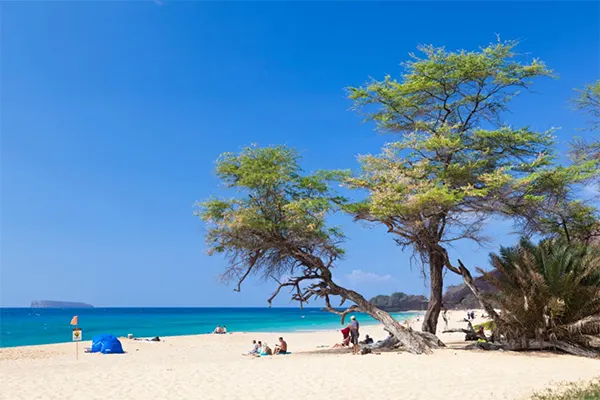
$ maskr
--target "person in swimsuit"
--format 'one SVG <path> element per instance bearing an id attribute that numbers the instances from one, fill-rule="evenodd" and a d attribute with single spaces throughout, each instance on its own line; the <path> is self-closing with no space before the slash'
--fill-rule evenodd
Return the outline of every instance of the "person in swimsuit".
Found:
<path id="1" fill-rule="evenodd" d="M 275 355 L 278 354 L 287 354 L 287 344 L 282 337 L 279 337 L 279 344 L 275 346 L 273 354 Z"/>
<path id="2" fill-rule="evenodd" d="M 350 330 L 351 343 L 353 344 L 353 355 L 357 355 L 359 352 L 359 341 L 358 343 L 359 335 L 359 322 L 357 321 L 355 316 L 353 315 L 349 324 L 348 327 Z"/>

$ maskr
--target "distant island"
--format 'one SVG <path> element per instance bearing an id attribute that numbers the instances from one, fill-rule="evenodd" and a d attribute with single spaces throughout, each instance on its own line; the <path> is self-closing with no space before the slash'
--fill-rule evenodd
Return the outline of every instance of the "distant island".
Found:
<path id="1" fill-rule="evenodd" d="M 91 305 L 86 303 L 80 302 L 74 302 L 56 301 L 41 300 L 37 301 L 31 301 L 31 308 L 95 308 Z"/>
<path id="2" fill-rule="evenodd" d="M 400 292 L 396 292 L 389 295 L 380 295 L 373 297 L 370 301 L 372 304 L 381 309 L 388 312 L 397 312 L 415 310 L 425 310 L 427 307 L 428 300 L 425 296 L 419 295 L 411 295 Z"/>
<path id="3" fill-rule="evenodd" d="M 448 287 L 443 297 L 442 302 L 447 309 L 458 309 L 465 310 L 482 308 L 479 302 L 475 297 L 469 288 L 468 288 L 465 283 Z M 475 286 L 483 293 L 491 293 L 495 292 L 494 287 L 483 277 L 481 276 L 474 279 Z M 494 307 L 498 305 L 493 300 L 488 299 Z M 496 271 L 492 272 L 492 276 L 497 277 L 498 273 Z"/>
<path id="4" fill-rule="evenodd" d="M 390 295 L 378 295 L 369 300 L 376 307 L 388 312 L 396 312 L 418 310 L 423 310 L 427 309 L 428 301 L 427 297 L 420 295 L 409 295 L 402 292 L 397 292 Z M 448 309 L 477 309 L 482 307 L 469 288 L 464 283 L 448 287 L 443 297 L 443 305 Z M 475 284 L 481 292 L 486 293 L 493 292 L 493 287 L 481 276 L 473 280 Z M 493 300 L 491 304 L 495 305 Z"/>

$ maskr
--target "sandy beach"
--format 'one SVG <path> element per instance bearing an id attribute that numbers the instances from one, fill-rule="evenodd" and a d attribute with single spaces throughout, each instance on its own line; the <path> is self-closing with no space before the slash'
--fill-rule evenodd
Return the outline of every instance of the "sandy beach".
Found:
<path id="1" fill-rule="evenodd" d="M 334 353 L 317 347 L 341 342 L 339 330 L 285 334 L 291 355 L 256 358 L 241 355 L 249 350 L 253 339 L 266 341 L 273 347 L 279 333 L 234 333 L 226 335 L 207 335 L 168 337 L 161 342 L 144 342 L 122 339 L 126 354 L 118 355 L 85 354 L 82 349 L 90 346 L 90 342 L 81 342 L 79 360 L 75 360 L 75 345 L 71 343 L 0 349 L 0 400 L 34 399 L 159 399 L 164 400 L 187 399 L 383 399 L 521 399 L 556 382 L 586 380 L 600 376 L 600 361 L 545 353 L 526 354 L 459 350 L 464 334 L 438 334 L 450 348 L 435 351 L 433 355 L 419 356 L 396 352 L 355 356 L 348 353 Z M 369 334 L 377 340 L 386 336 L 381 326 L 365 326 L 360 335 Z M 465 326 L 459 321 L 464 313 L 455 312 L 451 317 L 451 326 Z"/>

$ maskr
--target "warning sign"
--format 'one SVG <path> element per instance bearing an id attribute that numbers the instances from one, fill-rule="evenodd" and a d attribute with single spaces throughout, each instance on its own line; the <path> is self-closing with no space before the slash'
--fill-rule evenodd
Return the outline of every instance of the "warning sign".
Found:
<path id="1" fill-rule="evenodd" d="M 75 341 L 82 341 L 82 330 L 77 328 L 72 330 L 72 340 Z"/>

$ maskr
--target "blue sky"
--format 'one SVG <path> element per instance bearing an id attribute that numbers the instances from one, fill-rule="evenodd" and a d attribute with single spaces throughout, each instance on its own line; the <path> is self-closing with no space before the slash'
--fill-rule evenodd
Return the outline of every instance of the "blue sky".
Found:
<path id="1" fill-rule="evenodd" d="M 507 122 L 543 130 L 558 126 L 561 149 L 584 120 L 567 105 L 573 89 L 599 78 L 599 2 L 504 2 L 500 3 L 368 2 L 262 2 L 137 2 L 15 2 L 2 4 L 1 75 L 1 235 L 0 306 L 26 306 L 34 299 L 86 301 L 98 306 L 263 306 L 274 285 L 251 280 L 240 294 L 217 280 L 224 260 L 206 256 L 201 223 L 191 215 L 194 202 L 215 193 L 214 161 L 222 151 L 236 151 L 248 143 L 293 145 L 301 152 L 306 169 L 356 167 L 355 155 L 374 152 L 394 137 L 378 135 L 353 112 L 342 88 L 400 72 L 399 65 L 420 42 L 470 50 L 495 40 L 495 34 L 521 41 L 520 51 L 541 58 L 561 76 L 558 80 L 542 80 L 514 103 Z M 348 255 L 335 273 L 342 283 L 359 289 L 367 295 L 397 291 L 428 293 L 416 267 L 409 268 L 409 254 L 401 252 L 381 228 L 370 229 L 345 221 Z M 483 249 L 469 243 L 460 243 L 451 251 L 470 265 L 487 266 L 488 252 L 518 240 L 507 223 L 495 222 L 488 229 L 494 243 Z M 275 305 L 290 305 L 283 295 Z M 448 275 L 447 283 L 458 283 L 458 278 Z"/>

